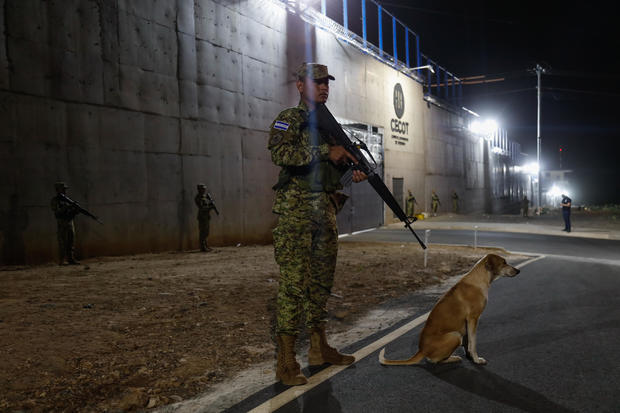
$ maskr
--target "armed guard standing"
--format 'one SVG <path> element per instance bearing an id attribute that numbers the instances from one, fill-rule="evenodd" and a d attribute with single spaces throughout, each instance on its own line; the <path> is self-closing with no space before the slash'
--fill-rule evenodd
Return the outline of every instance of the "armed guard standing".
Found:
<path id="1" fill-rule="evenodd" d="M 415 216 L 415 205 L 417 204 L 416 199 L 412 194 L 411 190 L 408 190 L 408 196 L 406 199 L 406 213 L 407 217 L 411 217 L 410 218 Z"/>
<path id="2" fill-rule="evenodd" d="M 456 191 L 454 189 L 452 195 L 453 213 L 458 214 L 459 212 L 459 197 Z"/>
<path id="3" fill-rule="evenodd" d="M 299 104 L 280 113 L 271 125 L 268 148 L 271 152 L 272 161 L 281 168 L 278 183 L 273 187 L 276 191 L 273 210 L 278 216 L 278 224 L 273 231 L 275 259 L 281 269 L 277 296 L 276 337 L 278 350 L 276 373 L 276 378 L 286 385 L 300 385 L 308 382 L 296 360 L 295 346 L 300 324 L 304 322 L 311 333 L 308 359 L 309 365 L 320 365 L 326 363 L 337 365 L 347 365 L 354 362 L 354 356 L 342 354 L 328 344 L 325 332 L 327 313 L 326 305 L 333 283 L 336 263 L 338 235 L 336 221 L 336 214 L 344 204 L 345 196 L 336 192 L 343 187 L 339 180 L 349 168 L 348 162 L 358 163 L 356 159 L 342 146 L 336 144 L 329 135 L 317 127 L 315 108 L 326 102 L 329 94 L 329 80 L 335 80 L 328 72 L 327 66 L 314 63 L 303 63 L 296 72 L 297 77 L 296 86 L 300 94 Z M 367 179 L 366 173 L 353 169 L 353 181 L 358 182 Z"/>
<path id="4" fill-rule="evenodd" d="M 528 200 L 527 195 L 524 195 L 522 202 L 522 211 L 523 217 L 528 217 L 529 209 L 529 205 L 530 201 Z"/>
<path id="5" fill-rule="evenodd" d="M 211 211 L 214 210 L 219 216 L 219 213 L 210 195 L 207 193 L 205 184 L 197 184 L 197 190 L 198 192 L 195 197 L 195 202 L 198 208 L 198 213 L 197 217 L 199 225 L 199 240 L 200 250 L 204 252 L 208 252 L 212 250 L 208 246 L 207 239 L 209 234 L 210 216 Z"/>
<path id="6" fill-rule="evenodd" d="M 59 253 L 59 265 L 63 265 L 66 257 L 68 264 L 73 265 L 80 264 L 75 260 L 74 253 L 74 243 L 75 237 L 74 218 L 79 212 L 78 208 L 67 200 L 66 193 L 68 186 L 63 182 L 56 182 L 54 186 L 57 194 L 51 200 L 51 208 L 57 220 L 57 234 Z"/>
<path id="7" fill-rule="evenodd" d="M 437 214 L 438 207 L 441 203 L 437 194 L 436 194 L 435 190 L 432 190 L 431 203 L 432 210 L 433 216 L 436 216 Z"/>

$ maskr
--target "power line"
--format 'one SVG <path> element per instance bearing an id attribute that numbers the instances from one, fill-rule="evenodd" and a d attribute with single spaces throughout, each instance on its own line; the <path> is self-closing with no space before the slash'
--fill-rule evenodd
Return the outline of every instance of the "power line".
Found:
<path id="1" fill-rule="evenodd" d="M 572 71 L 562 70 L 550 70 L 547 74 L 552 76 L 569 77 L 580 77 L 602 79 L 617 80 L 618 75 L 608 74 L 603 73 L 583 72 Z"/>
<path id="2" fill-rule="evenodd" d="M 615 97 L 620 97 L 620 93 L 605 92 L 601 91 L 583 90 L 563 88 L 562 88 L 543 87 L 542 90 L 551 91 L 555 91 L 573 93 L 588 94 L 608 96 Z"/>
<path id="3" fill-rule="evenodd" d="M 486 93 L 480 94 L 472 94 L 471 96 L 475 98 L 490 96 L 509 94 L 519 93 L 523 92 L 536 90 L 536 88 L 534 87 L 528 87 L 530 88 L 515 89 L 497 92 Z"/>

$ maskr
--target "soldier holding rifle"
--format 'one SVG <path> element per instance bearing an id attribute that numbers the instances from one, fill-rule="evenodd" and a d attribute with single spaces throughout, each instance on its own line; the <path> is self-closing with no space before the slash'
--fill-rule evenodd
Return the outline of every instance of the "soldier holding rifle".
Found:
<path id="1" fill-rule="evenodd" d="M 336 223 L 336 214 L 343 206 L 346 196 L 336 191 L 343 188 L 339 180 L 349 168 L 349 164 L 358 162 L 343 146 L 336 145 L 332 137 L 317 128 L 315 109 L 318 104 L 326 103 L 329 93 L 329 81 L 335 78 L 328 73 L 327 66 L 314 63 L 303 63 L 296 71 L 296 86 L 300 96 L 299 104 L 280 113 L 271 126 L 268 146 L 274 163 L 281 168 L 278 183 L 273 187 L 276 191 L 273 212 L 279 215 L 277 227 L 273 230 L 275 258 L 280 267 L 280 279 L 277 299 L 276 336 L 278 350 L 276 378 L 286 385 L 300 385 L 308 382 L 296 360 L 295 346 L 300 324 L 304 323 L 311 333 L 308 357 L 310 365 L 332 364 L 345 366 L 354 362 L 354 356 L 342 354 L 328 344 L 325 333 L 325 324 L 327 317 L 326 303 L 332 287 L 336 262 L 338 233 Z M 353 182 L 360 182 L 367 178 L 363 171 L 353 170 Z"/>
<path id="2" fill-rule="evenodd" d="M 69 198 L 66 194 L 68 187 L 63 181 L 54 183 L 56 194 L 51 201 L 51 208 L 57 220 L 57 234 L 59 249 L 59 265 L 63 265 L 66 257 L 68 264 L 73 265 L 80 264 L 75 260 L 74 251 L 75 232 L 74 221 L 74 217 L 81 213 L 90 217 L 101 224 L 97 217 L 82 207 L 75 201 Z"/>
<path id="3" fill-rule="evenodd" d="M 213 209 L 219 216 L 219 213 L 210 195 L 206 190 L 206 184 L 198 184 L 197 187 L 198 192 L 195 197 L 195 202 L 198 209 L 198 213 L 197 217 L 199 225 L 199 240 L 200 250 L 203 252 L 208 252 L 212 250 L 208 245 L 207 239 L 209 234 L 210 220 L 210 214 Z"/>

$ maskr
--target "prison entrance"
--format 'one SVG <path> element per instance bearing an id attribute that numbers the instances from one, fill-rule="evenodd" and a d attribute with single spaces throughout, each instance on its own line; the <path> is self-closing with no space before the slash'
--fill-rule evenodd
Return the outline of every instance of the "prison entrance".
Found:
<path id="1" fill-rule="evenodd" d="M 343 192 L 350 197 L 337 217 L 339 235 L 378 227 L 383 225 L 384 209 L 383 201 L 367 181 L 360 183 L 352 183 L 352 172 L 350 171 L 341 179 L 344 186 Z M 341 124 L 343 128 L 353 142 L 360 140 L 366 144 L 376 164 L 367 156 L 370 162 L 375 168 L 375 172 L 383 179 L 384 162 L 383 137 L 383 128 L 373 126 L 365 124 L 352 122 L 341 119 L 337 119 Z"/>

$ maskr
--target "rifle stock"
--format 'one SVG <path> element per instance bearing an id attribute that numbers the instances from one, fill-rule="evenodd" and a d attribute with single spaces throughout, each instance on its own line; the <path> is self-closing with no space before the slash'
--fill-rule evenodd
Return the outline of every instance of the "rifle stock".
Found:
<path id="1" fill-rule="evenodd" d="M 318 104 L 316 111 L 316 118 L 318 127 L 323 129 L 331 135 L 336 140 L 337 144 L 342 146 L 358 160 L 358 164 L 350 164 L 355 168 L 365 173 L 368 177 L 368 182 L 391 210 L 395 213 L 399 220 L 404 223 L 406 228 L 410 230 L 423 249 L 427 248 L 423 242 L 414 231 L 411 225 L 416 219 L 410 220 L 400 206 L 381 178 L 374 172 L 374 167 L 371 166 L 358 145 L 354 144 L 349 138 L 340 125 L 324 104 Z"/>

